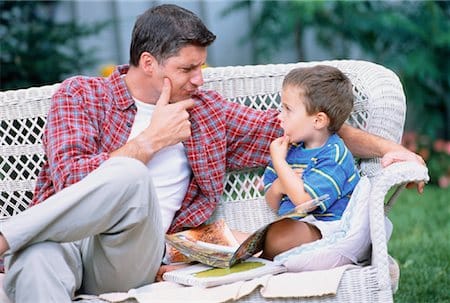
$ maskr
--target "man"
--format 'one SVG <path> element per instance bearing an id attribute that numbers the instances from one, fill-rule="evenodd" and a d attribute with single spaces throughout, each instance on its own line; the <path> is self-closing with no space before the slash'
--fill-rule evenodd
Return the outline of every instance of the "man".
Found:
<path id="1" fill-rule="evenodd" d="M 216 38 L 193 13 L 175 5 L 161 5 L 147 11 L 139 17 L 133 30 L 129 66 L 119 66 L 110 78 L 75 77 L 65 81 L 53 97 L 43 140 L 47 158 L 38 178 L 32 207 L 0 225 L 0 255 L 5 253 L 7 272 L 4 287 L 9 297 L 17 302 L 69 302 L 77 292 L 93 294 L 116 291 L 123 291 L 153 282 L 164 252 L 164 233 L 200 225 L 209 218 L 222 192 L 222 182 L 226 169 L 265 165 L 269 158 L 269 143 L 281 134 L 276 111 L 258 111 L 225 101 L 218 93 L 198 89 L 203 83 L 201 67 L 206 61 L 208 47 Z M 417 157 L 398 145 L 347 126 L 339 132 L 354 154 L 368 157 L 385 155 L 386 162 L 403 160 Z"/>

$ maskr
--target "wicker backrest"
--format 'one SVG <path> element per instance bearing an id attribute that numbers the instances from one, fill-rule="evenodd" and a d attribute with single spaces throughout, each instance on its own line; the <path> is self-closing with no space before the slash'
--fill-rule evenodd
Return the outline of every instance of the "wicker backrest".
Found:
<path id="1" fill-rule="evenodd" d="M 259 109 L 278 108 L 280 104 L 280 89 L 284 77 L 292 68 L 311 66 L 322 64 L 330 65 L 338 68 L 346 74 L 352 82 L 355 99 L 353 111 L 348 121 L 351 125 L 396 142 L 400 142 L 405 119 L 406 105 L 403 89 L 398 77 L 390 70 L 380 65 L 365 61 L 347 60 L 336 60 L 334 61 L 306 62 L 291 64 L 262 65 L 214 68 L 209 68 L 204 71 L 205 79 L 205 87 L 216 90 L 229 100 Z M 228 201 L 238 201 L 258 198 L 262 196 L 262 184 L 260 176 L 262 169 L 230 172 L 226 176 L 223 200 Z M 381 167 L 379 159 L 368 159 L 359 162 L 360 172 L 364 175 L 372 176 L 378 172 Z"/>
<path id="2" fill-rule="evenodd" d="M 393 72 L 379 65 L 363 61 L 339 60 L 289 64 L 242 66 L 207 68 L 204 71 L 205 82 L 204 87 L 216 90 L 231 101 L 240 103 L 260 109 L 277 108 L 280 100 L 279 93 L 283 78 L 292 68 L 320 64 L 332 65 L 343 71 L 352 80 L 355 99 L 354 109 L 349 121 L 352 125 L 389 139 L 399 142 L 401 138 L 405 116 L 405 99 L 400 81 Z M 30 202 L 37 175 L 44 160 L 41 137 L 50 103 L 51 97 L 59 85 L 55 85 L 0 92 L 0 139 L 0 217 L 8 217 L 24 210 Z M 223 201 L 236 201 L 249 200 L 261 197 L 261 169 L 227 173 Z M 366 175 L 374 175 L 381 167 L 377 158 L 361 162 L 361 172 Z"/>
<path id="3" fill-rule="evenodd" d="M 50 103 L 51 97 L 59 85 L 56 84 L 51 86 L 38 87 L 0 92 L 0 136 L 1 140 L 0 147 L 0 217 L 7 217 L 18 213 L 27 208 L 32 198 L 32 193 L 38 172 L 43 164 L 44 160 L 41 137 Z"/>

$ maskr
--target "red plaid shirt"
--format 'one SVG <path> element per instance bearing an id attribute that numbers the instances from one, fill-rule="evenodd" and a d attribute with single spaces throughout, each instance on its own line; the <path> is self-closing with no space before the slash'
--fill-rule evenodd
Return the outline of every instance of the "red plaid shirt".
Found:
<path id="1" fill-rule="evenodd" d="M 77 76 L 64 81 L 53 97 L 43 138 L 44 151 L 47 157 L 38 177 L 34 196 L 33 205 L 41 202 L 58 191 L 79 181 L 109 158 L 109 153 L 124 145 L 128 139 L 137 109 L 120 75 L 128 71 L 128 66 L 121 66 L 108 78 L 98 78 Z M 264 112 L 251 109 L 226 100 L 214 91 L 199 90 L 193 98 L 196 104 L 190 111 L 190 118 L 193 136 L 184 143 L 193 175 L 180 210 L 176 213 L 169 232 L 174 232 L 185 228 L 198 226 L 206 221 L 212 213 L 223 191 L 223 181 L 226 170 L 267 165 L 269 158 L 269 143 L 282 134 L 276 116 L 278 112 L 274 110 Z"/>

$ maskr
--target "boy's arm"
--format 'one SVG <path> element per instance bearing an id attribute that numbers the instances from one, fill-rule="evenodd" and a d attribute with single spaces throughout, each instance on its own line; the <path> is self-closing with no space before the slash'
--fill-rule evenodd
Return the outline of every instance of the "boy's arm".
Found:
<path id="1" fill-rule="evenodd" d="M 312 199 L 312 197 L 305 191 L 303 181 L 296 171 L 293 170 L 287 162 L 286 158 L 289 146 L 289 139 L 287 136 L 283 136 L 274 140 L 270 146 L 270 151 L 274 170 L 277 173 L 279 185 L 277 185 L 281 194 L 285 194 L 289 197 L 293 204 L 298 205 Z M 280 193 L 276 191 L 272 194 L 276 199 Z"/>
<path id="2" fill-rule="evenodd" d="M 279 180 L 278 177 L 267 190 L 265 193 L 265 199 L 269 207 L 274 210 L 278 210 L 279 206 L 279 204 L 282 198 L 284 193 Z"/>
<path id="3" fill-rule="evenodd" d="M 296 206 L 301 204 L 312 199 L 309 193 L 304 190 L 304 184 L 302 179 L 289 165 L 285 160 L 286 159 L 273 159 L 273 164 L 276 171 L 278 175 L 279 186 L 284 189 L 284 194 L 286 194 L 292 202 Z"/>

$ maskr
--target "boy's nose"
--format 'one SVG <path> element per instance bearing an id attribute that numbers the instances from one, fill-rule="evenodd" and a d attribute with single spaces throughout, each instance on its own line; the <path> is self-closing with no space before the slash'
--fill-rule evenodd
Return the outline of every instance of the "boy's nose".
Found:
<path id="1" fill-rule="evenodd" d="M 280 112 L 277 116 L 278 120 L 283 121 L 282 114 L 282 112 Z"/>

